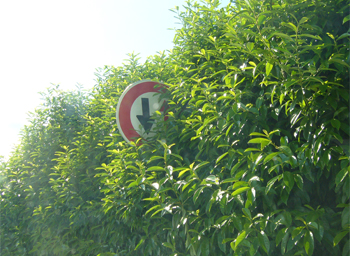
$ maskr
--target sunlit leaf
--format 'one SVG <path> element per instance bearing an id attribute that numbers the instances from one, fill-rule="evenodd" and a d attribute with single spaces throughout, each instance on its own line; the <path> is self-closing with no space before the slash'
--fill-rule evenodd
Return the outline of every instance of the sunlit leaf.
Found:
<path id="1" fill-rule="evenodd" d="M 273 64 L 269 63 L 270 62 L 267 62 L 266 67 L 266 75 L 268 76 L 270 73 L 273 67 Z"/>
<path id="2" fill-rule="evenodd" d="M 249 189 L 249 187 L 241 187 L 243 188 L 239 188 L 232 193 L 231 196 L 235 196 L 239 194 L 244 192 L 245 191 Z"/>

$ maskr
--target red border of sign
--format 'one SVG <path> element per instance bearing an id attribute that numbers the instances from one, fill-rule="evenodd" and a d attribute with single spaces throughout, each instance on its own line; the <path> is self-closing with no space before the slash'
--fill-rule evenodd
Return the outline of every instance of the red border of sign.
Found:
<path id="1" fill-rule="evenodd" d="M 117 122 L 119 130 L 124 139 L 128 142 L 133 141 L 133 138 L 140 137 L 140 135 L 134 130 L 132 125 L 130 116 L 131 108 L 135 100 L 141 95 L 145 93 L 151 92 L 158 93 L 164 85 L 160 83 L 152 81 L 146 80 L 141 81 L 137 82 L 128 86 L 120 97 L 117 108 Z M 162 87 L 154 88 L 155 84 Z"/>

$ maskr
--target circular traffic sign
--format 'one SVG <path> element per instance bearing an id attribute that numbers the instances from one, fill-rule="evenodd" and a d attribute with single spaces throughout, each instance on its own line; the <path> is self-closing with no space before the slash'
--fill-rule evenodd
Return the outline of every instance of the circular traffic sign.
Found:
<path id="1" fill-rule="evenodd" d="M 152 116 L 155 111 L 164 111 L 166 102 L 166 99 L 160 99 L 160 94 L 165 85 L 153 81 L 143 80 L 132 84 L 127 87 L 121 96 L 118 102 L 116 117 L 119 130 L 124 139 L 128 142 L 135 140 L 138 137 L 149 138 L 155 135 L 154 124 L 154 119 Z"/>

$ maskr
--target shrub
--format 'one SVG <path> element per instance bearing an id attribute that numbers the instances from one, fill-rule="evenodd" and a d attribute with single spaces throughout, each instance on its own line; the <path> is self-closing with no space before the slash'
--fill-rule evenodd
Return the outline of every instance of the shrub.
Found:
<path id="1" fill-rule="evenodd" d="M 238 0 L 224 8 L 218 8 L 219 2 L 209 0 L 200 4 L 188 2 L 183 13 L 175 9 L 183 26 L 176 34 L 174 49 L 167 55 L 163 53 L 149 57 L 144 64 L 138 63 L 137 56 L 131 54 L 129 62 L 118 68 L 104 67 L 98 76 L 98 83 L 88 95 L 81 92 L 62 92 L 55 88 L 49 90 L 45 103 L 32 118 L 32 123 L 23 130 L 22 142 L 9 161 L 2 164 L 1 195 L 1 253 L 5 255 L 252 255 L 349 255 L 349 196 L 350 190 L 349 169 L 349 0 L 331 0 L 326 3 L 308 0 L 282 0 L 272 1 Z M 170 86 L 167 94 L 169 106 L 166 122 L 159 116 L 157 136 L 147 141 L 140 139 L 131 146 L 122 140 L 115 122 L 115 109 L 118 99 L 126 86 L 133 82 L 146 78 L 162 82 Z"/>

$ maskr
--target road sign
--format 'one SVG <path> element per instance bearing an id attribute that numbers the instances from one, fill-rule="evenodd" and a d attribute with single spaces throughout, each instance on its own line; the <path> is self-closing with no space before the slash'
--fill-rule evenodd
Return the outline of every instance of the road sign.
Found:
<path id="1" fill-rule="evenodd" d="M 149 138 L 155 135 L 154 124 L 155 120 L 151 117 L 155 111 L 164 111 L 166 102 L 166 99 L 160 99 L 160 94 L 165 86 L 157 82 L 147 80 L 143 80 L 128 86 L 120 97 L 117 107 L 116 117 L 119 130 L 124 139 L 128 142 L 132 141 L 138 137 Z"/>

